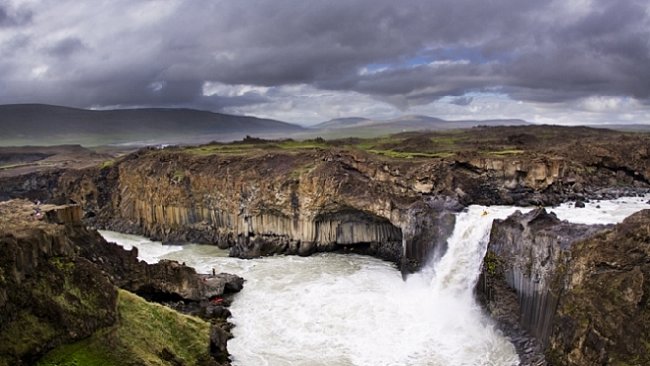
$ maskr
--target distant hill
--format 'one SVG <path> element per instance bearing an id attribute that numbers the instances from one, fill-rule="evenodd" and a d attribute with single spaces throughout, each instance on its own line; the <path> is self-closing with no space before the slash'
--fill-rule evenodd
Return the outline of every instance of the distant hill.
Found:
<path id="1" fill-rule="evenodd" d="M 410 131 L 427 130 L 435 131 L 444 130 L 467 128 L 478 126 L 504 126 L 529 125 L 530 123 L 523 120 L 515 119 L 469 120 L 455 120 L 451 121 L 433 117 L 418 115 L 409 115 L 389 120 L 374 120 L 362 118 L 343 118 L 330 120 L 311 127 L 320 131 L 323 136 L 341 137 L 348 136 L 368 136 Z"/>
<path id="2" fill-rule="evenodd" d="M 363 126 L 364 124 L 368 124 L 373 122 L 373 120 L 357 117 L 351 117 L 347 118 L 340 118 L 334 119 L 317 124 L 311 127 L 317 129 L 333 129 L 354 127 Z"/>
<path id="3" fill-rule="evenodd" d="M 587 127 L 615 130 L 629 132 L 650 132 L 650 124 L 592 124 Z"/>
<path id="4" fill-rule="evenodd" d="M 88 146 L 123 143 L 140 144 L 165 143 L 189 143 L 238 139 L 246 135 L 265 137 L 304 131 L 302 127 L 288 123 L 267 119 L 229 115 L 190 109 L 165 109 L 161 108 L 102 110 L 89 110 L 38 104 L 18 104 L 16 105 L 0 105 L 0 146 L 35 144 L 36 145 L 49 145 L 69 143 L 76 143 Z"/>

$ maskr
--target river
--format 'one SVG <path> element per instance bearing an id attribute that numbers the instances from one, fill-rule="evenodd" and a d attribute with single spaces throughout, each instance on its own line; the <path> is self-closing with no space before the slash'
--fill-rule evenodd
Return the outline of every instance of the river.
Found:
<path id="1" fill-rule="evenodd" d="M 176 260 L 194 267 L 202 274 L 213 270 L 238 274 L 246 279 L 245 286 L 231 306 L 234 338 L 227 343 L 235 366 L 326 366 L 375 366 L 518 365 L 518 359 L 513 345 L 499 332 L 474 299 L 473 291 L 485 252 L 492 220 L 506 217 L 520 208 L 500 206 L 471 206 L 458 215 L 454 232 L 448 241 L 448 251 L 404 282 L 400 273 L 393 264 L 366 256 L 328 253 L 308 257 L 280 256 L 246 260 L 228 257 L 226 252 L 214 246 L 191 244 L 180 246 L 163 245 L 138 236 L 102 231 L 104 237 L 127 248 L 138 246 L 140 258 L 152 264 L 163 258 Z M 580 223 L 617 223 L 636 211 L 650 207 L 648 196 L 587 203 L 585 208 L 576 208 L 570 203 L 549 209 L 562 219 Z"/>

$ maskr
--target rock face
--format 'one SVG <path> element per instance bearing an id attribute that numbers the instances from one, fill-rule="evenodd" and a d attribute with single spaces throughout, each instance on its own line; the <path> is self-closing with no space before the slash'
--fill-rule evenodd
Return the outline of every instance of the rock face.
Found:
<path id="1" fill-rule="evenodd" d="M 421 192 L 422 186 L 415 174 L 419 174 L 412 163 L 393 168 L 386 163 L 368 160 L 366 155 L 335 153 L 295 155 L 268 154 L 251 158 L 246 156 L 197 156 L 181 152 L 154 151 L 144 150 L 98 173 L 93 171 L 67 172 L 59 178 L 55 196 L 64 192 L 85 206 L 87 220 L 97 226 L 124 232 L 141 234 L 168 242 L 189 242 L 212 243 L 231 250 L 231 255 L 246 258 L 277 254 L 307 255 L 324 251 L 349 251 L 368 254 L 400 264 L 405 251 L 403 231 L 409 231 L 405 238 L 412 245 L 406 251 L 410 270 L 414 269 L 435 245 L 430 245 L 428 239 L 443 243 L 451 230 L 440 230 L 436 222 L 450 221 L 452 212 L 460 205 L 453 199 L 442 199 L 439 204 Z M 400 169 L 412 169 L 405 179 Z M 415 211 L 419 218 L 414 221 L 412 215 Z"/>
<path id="2" fill-rule="evenodd" d="M 572 244 L 606 228 L 602 226 L 579 225 L 561 221 L 552 213 L 548 213 L 543 209 L 537 209 L 525 214 L 517 212 L 504 220 L 494 220 L 483 273 L 487 291 L 487 296 L 498 302 L 490 291 L 493 283 L 503 284 L 514 290 L 517 294 L 520 306 L 520 323 L 533 335 L 541 340 L 547 340 L 550 333 L 559 294 L 551 286 L 559 267 L 563 266 Z"/>
<path id="3" fill-rule="evenodd" d="M 74 256 L 75 248 L 67 239 L 63 230 L 52 231 L 45 228 L 37 227 L 21 232 L 7 232 L 0 229 L 0 365 L 10 365 L 31 364 L 43 353 L 62 344 L 76 341 L 89 336 L 100 328 L 113 324 L 116 320 L 117 314 L 115 309 L 117 293 L 113 285 L 100 269 L 84 258 Z"/>
<path id="4" fill-rule="evenodd" d="M 381 161 L 360 152 L 342 151 L 312 152 L 298 155 L 278 152 L 254 155 L 196 155 L 183 151 L 142 150 L 109 167 L 60 173 L 44 188 L 51 193 L 51 200 L 69 197 L 82 204 L 89 222 L 99 227 L 140 234 L 163 241 L 213 243 L 223 248 L 232 248 L 232 255 L 246 258 L 283 253 L 307 255 L 314 252 L 353 249 L 401 264 L 404 269 L 413 270 L 429 256 L 432 246 L 425 243 L 445 241 L 448 230 L 439 231 L 440 224 L 451 219 L 442 210 L 456 205 L 430 205 L 431 197 L 449 197 L 457 202 L 490 204 L 544 202 L 556 202 L 561 196 L 554 192 L 572 191 L 580 168 L 564 160 L 462 157 L 452 161 L 437 159 L 425 161 Z M 38 187 L 41 179 L 31 178 Z"/>
<path id="5" fill-rule="evenodd" d="M 81 206 L 76 204 L 72 204 L 74 205 L 56 206 L 46 205 L 38 207 L 44 214 L 47 221 L 51 223 L 58 224 L 80 224 L 82 220 L 83 212 Z"/>
<path id="6" fill-rule="evenodd" d="M 3 219 L 0 225 L 0 364 L 31 364 L 42 353 L 61 344 L 75 341 L 87 337 L 100 328 L 110 325 L 116 320 L 116 304 L 117 294 L 114 286 L 99 268 L 83 257 L 76 256 L 77 248 L 67 235 L 76 228 L 70 226 L 54 225 L 35 219 L 31 203 L 0 203 L 0 215 Z M 49 213 L 58 219 L 57 212 L 63 212 L 61 217 L 66 218 L 75 208 L 63 207 L 59 209 L 50 206 Z"/>
<path id="7" fill-rule="evenodd" d="M 627 218 L 624 222 L 609 230 L 575 244 L 571 250 L 571 260 L 558 274 L 557 286 L 563 288 L 556 312 L 556 319 L 548 344 L 550 360 L 555 365 L 650 365 L 650 210 L 644 210 Z"/>
<path id="8" fill-rule="evenodd" d="M 222 295 L 229 290 L 236 292 L 242 288 L 235 283 L 243 280 L 237 276 L 227 277 L 224 273 L 214 276 L 215 280 L 207 281 L 192 268 L 174 261 L 162 260 L 155 264 L 148 264 L 137 259 L 138 254 L 137 247 L 127 251 L 117 244 L 106 242 L 96 231 L 82 232 L 82 235 L 70 235 L 72 241 L 85 243 L 79 249 L 79 255 L 87 259 L 101 267 L 115 285 L 153 301 L 160 302 L 176 300 L 191 301 L 199 301 Z"/>
<path id="9" fill-rule="evenodd" d="M 635 214 L 618 226 L 584 225 L 563 222 L 541 208 L 527 214 L 515 213 L 505 220 L 495 220 L 493 227 L 480 281 L 477 290 L 488 310 L 497 320 L 507 333 L 517 339 L 524 339 L 529 351 L 519 349 L 525 364 L 543 363 L 542 351 L 547 354 L 546 359 L 554 365 L 591 365 L 624 362 L 631 364 L 645 364 L 649 362 L 637 354 L 646 347 L 650 326 L 647 298 L 648 284 L 644 281 L 650 269 L 648 264 L 650 215 L 648 210 Z M 635 324 L 624 332 L 621 324 Z"/>
<path id="10" fill-rule="evenodd" d="M 0 198 L 23 197 L 59 202 L 70 198 L 83 205 L 85 220 L 96 227 L 143 235 L 168 242 L 212 243 L 231 250 L 232 255 L 246 258 L 283 253 L 305 255 L 315 252 L 336 250 L 362 252 L 395 262 L 408 272 L 416 268 L 445 242 L 451 204 L 430 204 L 445 197 L 461 204 L 554 204 L 569 199 L 599 195 L 598 189 L 615 186 L 633 189 L 650 187 L 650 167 L 646 137 L 617 135 L 617 143 L 613 145 L 606 132 L 529 127 L 496 131 L 513 138 L 505 142 L 508 146 L 522 144 L 522 150 L 483 151 L 480 143 L 465 142 L 470 148 L 439 157 L 410 159 L 391 158 L 335 143 L 321 148 L 294 150 L 269 143 L 260 148 L 250 144 L 214 145 L 190 148 L 143 149 L 105 166 L 78 170 L 61 170 L 0 178 Z M 563 141 L 563 147 L 535 142 L 549 130 L 558 136 L 577 133 L 579 140 Z M 467 138 L 478 140 L 492 129 L 467 131 Z M 394 146 L 397 152 L 409 147 L 407 138 Z M 421 136 L 417 140 L 428 146 L 434 142 L 430 136 Z M 583 149 L 566 148 L 580 143 Z"/>
<path id="11" fill-rule="evenodd" d="M 107 243 L 96 231 L 87 229 L 82 225 L 79 205 L 54 206 L 50 205 L 37 206 L 27 201 L 9 201 L 0 203 L 0 269 L 0 365 L 31 364 L 46 352 L 61 345 L 87 338 L 100 329 L 113 325 L 118 317 L 116 305 L 118 286 L 153 300 L 165 301 L 170 300 L 208 304 L 210 299 L 241 290 L 243 280 L 236 276 L 222 274 L 205 278 L 197 275 L 194 269 L 167 260 L 151 266 L 138 260 L 136 250 L 126 251 L 115 244 Z M 214 347 L 216 351 L 223 352 L 227 338 L 222 337 Z M 35 214 L 37 207 L 46 214 L 39 220 Z M 219 359 L 227 360 L 227 352 L 214 355 Z M 224 321 L 230 313 L 222 313 Z"/>
<path id="12" fill-rule="evenodd" d="M 453 232 L 456 219 L 456 214 L 462 207 L 455 199 L 438 197 L 425 199 L 412 205 L 406 214 L 406 222 L 404 226 L 403 245 L 404 254 L 401 267 L 403 273 L 413 272 L 420 268 L 434 257 L 441 257 L 447 249 L 447 240 Z"/>

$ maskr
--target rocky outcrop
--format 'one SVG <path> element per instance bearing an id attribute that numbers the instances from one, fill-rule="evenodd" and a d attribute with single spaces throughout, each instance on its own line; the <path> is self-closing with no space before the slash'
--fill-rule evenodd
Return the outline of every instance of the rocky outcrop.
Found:
<path id="1" fill-rule="evenodd" d="M 430 158 L 390 158 L 346 145 L 345 141 L 318 144 L 324 148 L 297 149 L 283 148 L 273 142 L 158 149 L 143 149 L 104 166 L 80 170 L 52 171 L 2 179 L 0 199 L 19 196 L 58 202 L 71 199 L 82 205 L 87 222 L 97 227 L 144 235 L 161 241 L 212 243 L 231 250 L 232 255 L 248 258 L 262 255 L 285 254 L 309 255 L 314 252 L 337 250 L 367 253 L 395 262 L 408 271 L 415 269 L 430 255 L 433 247 L 443 249 L 447 231 L 449 217 L 428 201 L 445 196 L 461 204 L 555 204 L 565 200 L 603 195 L 600 189 L 611 187 L 638 189 L 650 187 L 650 166 L 647 157 L 646 139 L 642 136 L 622 136 L 622 150 L 608 138 L 613 132 L 546 127 L 499 129 L 496 134 L 514 138 L 500 142 L 493 137 L 482 143 L 483 135 L 490 137 L 492 129 L 475 129 L 455 137 L 454 153 L 435 155 Z M 556 137 L 548 145 L 540 144 L 541 138 L 519 138 L 550 133 Z M 408 140 L 395 139 L 395 151 L 408 151 Z M 441 136 L 420 136 L 417 140 L 428 146 Z M 524 144 L 521 149 L 502 149 L 513 144 Z M 584 151 L 572 148 L 575 143 L 584 144 Z"/>
<path id="2" fill-rule="evenodd" d="M 614 360 L 619 361 L 642 360 L 632 350 L 644 349 L 627 347 L 630 342 L 635 346 L 643 346 L 643 341 L 630 341 L 635 337 L 647 338 L 650 321 L 644 318 L 646 305 L 644 275 L 650 268 L 646 262 L 649 251 L 648 230 L 650 223 L 650 210 L 632 216 L 618 226 L 584 225 L 563 222 L 541 208 L 525 214 L 517 212 L 505 220 L 495 220 L 477 290 L 488 310 L 506 332 L 515 339 L 524 364 L 545 364 L 543 356 L 554 365 L 581 365 L 614 364 Z M 637 319 L 634 331 L 623 334 L 620 324 Z M 607 263 L 613 263 L 616 269 L 607 267 Z"/>
<path id="3" fill-rule="evenodd" d="M 453 224 L 453 212 L 460 202 L 494 203 L 518 199 L 514 193 L 520 191 L 531 200 L 531 192 L 537 192 L 542 202 L 552 198 L 541 193 L 557 185 L 570 170 L 561 159 L 550 161 L 516 161 L 509 157 L 484 159 L 459 157 L 455 162 L 436 159 L 428 161 L 381 161 L 361 152 L 342 151 L 312 152 L 299 155 L 277 152 L 254 156 L 219 154 L 205 156 L 173 150 L 143 150 L 97 173 L 63 173 L 58 190 L 83 203 L 91 222 L 100 227 L 140 234 L 163 241 L 212 243 L 231 250 L 232 255 L 247 258 L 263 255 L 282 254 L 308 255 L 314 252 L 338 250 L 366 253 L 398 263 L 405 270 L 412 271 L 424 262 L 434 248 L 442 248 Z M 430 203 L 445 200 L 437 197 L 449 197 L 446 204 Z M 512 183 L 501 189 L 506 180 Z"/>
<path id="4" fill-rule="evenodd" d="M 163 261 L 151 266 L 138 260 L 136 250 L 126 251 L 115 244 L 107 243 L 96 231 L 86 229 L 81 222 L 80 207 L 76 205 L 57 206 L 47 205 L 38 206 L 28 201 L 10 201 L 0 203 L 0 270 L 0 365 L 31 364 L 47 351 L 62 345 L 88 338 L 99 330 L 114 325 L 118 317 L 116 285 L 152 300 L 165 301 L 173 300 L 208 307 L 211 299 L 239 291 L 244 280 L 234 275 L 199 276 L 193 269 L 171 261 Z M 228 334 L 225 318 L 230 314 L 223 311 L 219 314 L 213 314 L 219 321 L 214 325 Z M 227 337 L 220 337 L 213 348 L 221 353 L 224 349 Z M 218 359 L 227 359 L 227 353 L 214 354 Z M 45 214 L 39 219 L 38 210 Z"/>
<path id="5" fill-rule="evenodd" d="M 4 201 L 17 198 L 33 200 L 50 201 L 56 196 L 55 190 L 59 187 L 59 179 L 64 170 L 57 170 L 55 171 L 44 171 L 14 176 L 0 178 L 0 201 Z"/>
<path id="6" fill-rule="evenodd" d="M 77 225 L 82 224 L 82 219 L 83 215 L 81 206 L 76 204 L 60 206 L 45 205 L 43 206 L 37 206 L 48 222 L 56 224 L 62 224 Z"/>
<path id="7" fill-rule="evenodd" d="M 485 172 L 494 179 L 503 180 L 503 188 L 508 189 L 515 189 L 519 187 L 526 187 L 532 190 L 541 191 L 547 188 L 557 182 L 564 177 L 564 170 L 568 168 L 568 164 L 560 157 L 552 158 L 514 159 L 500 159 L 492 157 L 470 156 L 466 160 L 465 164 L 479 172 Z"/>
<path id="8" fill-rule="evenodd" d="M 197 274 L 193 268 L 180 264 L 175 261 L 163 260 L 155 264 L 148 264 L 137 259 L 138 255 L 137 247 L 127 251 L 117 244 L 107 242 L 95 231 L 89 232 L 83 232 L 79 235 L 73 232 L 70 236 L 72 241 L 84 243 L 79 248 L 78 254 L 101 267 L 115 285 L 148 299 L 160 302 L 177 300 L 190 301 L 197 301 L 208 300 L 216 296 L 222 296 L 226 292 L 236 292 L 240 290 L 243 280 L 236 276 L 221 274 L 207 278 Z"/>
<path id="9" fill-rule="evenodd" d="M 0 215 L 3 219 L 0 225 L 0 364 L 31 364 L 44 352 L 61 344 L 75 341 L 89 336 L 94 332 L 115 322 L 117 293 L 113 285 L 100 269 L 84 258 L 76 256 L 76 245 L 67 238 L 65 226 L 50 224 L 37 220 L 33 211 L 34 204 L 9 202 L 0 204 Z M 48 212 L 58 212 L 54 207 Z"/>
<path id="10" fill-rule="evenodd" d="M 644 210 L 629 217 L 622 223 L 611 229 L 572 245 L 570 256 L 571 260 L 556 275 L 556 290 L 562 290 L 556 312 L 556 319 L 548 343 L 548 354 L 553 365 L 650 365 L 650 210 Z"/>
<path id="11" fill-rule="evenodd" d="M 498 304 L 499 300 L 491 292 L 493 285 L 505 285 L 516 292 L 520 308 L 520 323 L 533 335 L 544 342 L 548 339 L 553 322 L 555 309 L 560 294 L 553 291 L 552 284 L 559 267 L 563 266 L 572 244 L 605 229 L 606 227 L 575 224 L 561 221 L 552 213 L 548 213 L 543 209 L 537 209 L 525 214 L 517 212 L 504 220 L 495 220 L 492 228 L 483 272 L 486 288 L 486 295 Z"/>
<path id="12" fill-rule="evenodd" d="M 414 203 L 407 211 L 403 232 L 403 254 L 401 268 L 403 274 L 416 271 L 435 257 L 440 257 L 447 251 L 447 240 L 453 232 L 457 213 L 463 208 L 454 198 L 432 197 Z"/>
<path id="13" fill-rule="evenodd" d="M 98 267 L 86 260 L 73 255 L 75 248 L 66 238 L 64 233 L 38 227 L 19 232 L 8 232 L 0 229 L 0 365 L 12 365 L 31 364 L 43 353 L 62 344 L 73 342 L 87 337 L 99 329 L 113 324 L 117 320 L 116 303 L 117 293 L 113 285 Z"/>

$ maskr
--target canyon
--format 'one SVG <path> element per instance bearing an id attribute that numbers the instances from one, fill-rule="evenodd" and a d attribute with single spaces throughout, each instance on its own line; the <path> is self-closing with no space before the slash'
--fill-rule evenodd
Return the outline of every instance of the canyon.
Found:
<path id="1" fill-rule="evenodd" d="M 459 212 L 469 205 L 551 206 L 568 201 L 580 202 L 648 192 L 650 188 L 650 135 L 591 129 L 546 126 L 480 127 L 458 133 L 404 133 L 387 139 L 351 140 L 266 141 L 252 138 L 232 144 L 215 143 L 191 147 L 144 148 L 90 167 L 45 169 L 23 174 L 6 174 L 0 178 L 0 200 L 21 198 L 59 204 L 73 203 L 80 206 L 79 219 L 91 227 L 141 235 L 171 244 L 193 243 L 212 244 L 229 250 L 231 256 L 246 258 L 283 254 L 307 256 L 319 252 L 368 254 L 395 263 L 405 277 L 418 270 L 433 257 L 444 255 Z M 534 340 L 547 361 L 560 365 L 596 364 L 615 360 L 635 365 L 634 355 L 647 337 L 648 322 L 641 321 L 633 335 L 639 339 L 622 347 L 623 336 L 612 331 L 611 321 L 584 320 L 582 313 L 605 319 L 605 311 L 620 309 L 618 320 L 629 320 L 630 315 L 647 307 L 645 256 L 647 252 L 647 214 L 642 213 L 617 226 L 595 227 L 564 223 L 540 210 L 495 222 L 477 292 L 506 334 L 519 332 Z M 600 275 L 620 288 L 604 309 L 593 300 L 602 282 Z M 644 253 L 627 261 L 607 261 L 606 243 L 628 237 L 615 254 Z M 208 293 L 166 289 L 188 300 L 210 297 Z M 112 273 L 118 287 L 123 268 L 115 268 Z M 146 297 L 147 291 L 129 288 Z"/>

